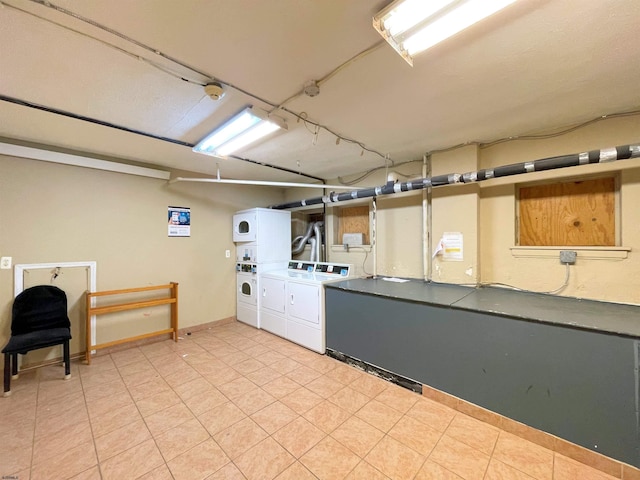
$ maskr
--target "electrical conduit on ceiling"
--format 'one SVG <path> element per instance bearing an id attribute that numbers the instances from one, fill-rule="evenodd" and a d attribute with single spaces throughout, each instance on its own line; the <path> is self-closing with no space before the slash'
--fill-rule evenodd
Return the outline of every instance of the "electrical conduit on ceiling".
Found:
<path id="1" fill-rule="evenodd" d="M 340 193 L 332 192 L 328 195 L 271 206 L 274 209 L 289 209 L 312 205 L 334 203 L 370 197 L 374 197 L 434 187 L 458 184 L 462 183 L 467 184 L 496 178 L 589 164 L 603 163 L 640 157 L 640 143 L 638 144 L 626 145 L 562 156 L 552 157 L 502 166 L 491 169 L 483 169 L 478 171 L 461 174 L 453 173 L 399 183 L 387 182 L 385 185 Z"/>
<path id="2" fill-rule="evenodd" d="M 327 132 L 348 143 L 358 145 L 364 151 L 374 154 L 382 158 L 386 158 L 384 154 L 352 138 L 339 134 L 325 125 L 309 120 L 304 112 L 299 113 L 284 107 L 284 104 L 304 93 L 304 89 L 298 92 L 279 104 L 265 99 L 234 84 L 213 76 L 159 50 L 93 20 L 46 0 L 30 0 L 31 2 L 51 9 L 97 28 L 128 42 L 174 64 L 190 71 L 206 79 L 204 82 L 188 79 L 183 76 L 168 70 L 150 60 L 135 54 L 106 41 L 79 31 L 49 19 L 10 4 L 6 5 L 23 13 L 27 14 L 100 42 L 123 53 L 134 57 L 162 71 L 186 82 L 196 84 L 203 87 L 212 82 L 218 82 L 271 107 L 271 112 L 281 110 L 288 113 L 301 120 Z M 372 46 L 360 52 L 353 57 L 334 69 L 315 83 L 320 86 L 346 67 L 368 54 L 376 50 L 385 44 L 383 39 Z M 235 156 L 230 156 L 230 158 L 261 164 L 262 163 Z M 261 165 L 288 171 L 288 170 L 269 164 Z M 311 178 L 319 179 L 299 172 L 290 171 Z M 0 0 L 1 5 L 5 5 Z"/>
<path id="3" fill-rule="evenodd" d="M 342 189 L 354 188 L 337 185 L 315 184 L 289 182 L 271 181 L 249 180 L 223 179 L 218 176 L 218 178 L 205 178 L 183 177 L 175 177 L 167 183 L 172 184 L 178 182 L 190 182 L 213 183 L 227 184 L 250 185 L 299 188 L 316 188 L 325 189 L 327 188 Z"/>
<path id="4" fill-rule="evenodd" d="M 193 148 L 195 144 L 190 143 L 134 129 L 93 118 L 54 108 L 41 105 L 24 100 L 0 94 L 0 101 L 4 101 L 15 104 L 79 120 L 139 135 L 191 148 Z M 281 171 L 298 175 L 323 182 L 326 181 L 324 179 L 287 168 L 249 159 L 234 155 L 229 155 L 228 158 L 238 160 L 257 165 L 275 169 Z"/>

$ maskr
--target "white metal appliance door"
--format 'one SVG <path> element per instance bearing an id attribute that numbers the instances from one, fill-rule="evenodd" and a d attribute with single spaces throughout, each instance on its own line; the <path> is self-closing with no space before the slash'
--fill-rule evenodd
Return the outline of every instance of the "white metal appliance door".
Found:
<path id="1" fill-rule="evenodd" d="M 251 305 L 257 305 L 257 280 L 253 274 L 237 274 L 237 296 L 238 302 Z"/>
<path id="2" fill-rule="evenodd" d="M 284 279 L 278 279 L 267 277 L 261 277 L 261 307 L 284 315 L 285 309 L 285 283 Z"/>
<path id="3" fill-rule="evenodd" d="M 233 215 L 233 242 L 242 242 L 255 241 L 257 233 L 256 231 L 257 221 L 255 213 L 243 213 Z"/>
<path id="4" fill-rule="evenodd" d="M 289 317 L 316 325 L 320 324 L 319 298 L 321 285 L 315 285 L 299 283 L 290 281 L 288 284 L 287 305 Z"/>

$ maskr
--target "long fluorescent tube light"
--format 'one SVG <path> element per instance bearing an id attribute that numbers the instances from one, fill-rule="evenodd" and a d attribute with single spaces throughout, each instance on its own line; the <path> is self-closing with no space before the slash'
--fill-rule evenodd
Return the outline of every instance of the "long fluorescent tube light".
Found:
<path id="1" fill-rule="evenodd" d="M 265 112 L 253 107 L 248 107 L 209 134 L 193 147 L 193 152 L 216 156 L 227 156 L 279 129 L 287 129 L 286 123 L 282 119 L 269 115 Z"/>
<path id="2" fill-rule="evenodd" d="M 384 28 L 392 37 L 405 31 L 414 26 L 421 21 L 431 16 L 455 0 L 437 0 L 433 1 L 417 0 L 406 0 L 396 4 L 382 20 Z"/>
<path id="3" fill-rule="evenodd" d="M 434 0 L 428 2 L 424 0 L 397 0 L 376 15 L 373 20 L 373 24 L 376 29 L 387 41 L 409 64 L 413 66 L 413 56 L 439 43 L 515 2 L 517 0 Z"/>

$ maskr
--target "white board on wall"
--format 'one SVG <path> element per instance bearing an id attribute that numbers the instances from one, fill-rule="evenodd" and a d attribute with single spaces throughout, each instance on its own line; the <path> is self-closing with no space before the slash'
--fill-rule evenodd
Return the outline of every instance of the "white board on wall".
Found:
<path id="1" fill-rule="evenodd" d="M 86 262 L 69 262 L 26 264 L 19 264 L 14 266 L 14 297 L 27 288 L 37 285 L 48 284 L 54 285 L 64 290 L 67 295 L 72 336 L 71 353 L 84 352 L 85 327 L 84 322 L 85 317 L 84 294 L 87 290 L 91 292 L 96 292 L 96 272 L 97 264 L 94 260 Z M 92 336 L 91 343 L 95 345 L 95 316 L 91 316 Z"/>

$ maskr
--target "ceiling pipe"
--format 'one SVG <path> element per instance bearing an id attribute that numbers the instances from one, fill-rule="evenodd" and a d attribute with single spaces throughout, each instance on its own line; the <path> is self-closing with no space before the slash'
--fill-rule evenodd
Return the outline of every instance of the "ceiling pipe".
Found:
<path id="1" fill-rule="evenodd" d="M 323 178 L 284 167 L 278 166 L 263 162 L 236 155 L 229 155 L 228 158 L 230 158 L 257 165 L 272 168 L 281 171 L 305 177 L 310 179 L 319 181 L 324 183 L 325 181 Z"/>
<path id="2" fill-rule="evenodd" d="M 94 118 L 47 106 L 5 95 L 0 94 L 0 100 L 9 103 L 42 111 L 49 113 L 66 117 L 118 130 L 178 145 L 193 148 L 193 144 L 170 138 L 131 128 Z"/>
<path id="3" fill-rule="evenodd" d="M 186 147 L 192 149 L 195 144 L 174 139 L 115 124 L 94 118 L 55 108 L 42 105 L 32 102 L 0 94 L 0 101 L 11 103 L 22 106 L 69 118 L 118 130 L 133 134 L 150 138 Z M 319 181 L 324 181 L 322 178 L 283 167 L 234 155 L 230 155 L 227 157 L 237 160 L 253 164 L 278 170 L 287 173 L 291 173 Z"/>
<path id="4" fill-rule="evenodd" d="M 385 159 L 382 153 L 366 146 L 361 142 L 340 135 L 326 126 L 310 120 L 304 115 L 282 106 L 303 92 L 297 93 L 287 99 L 279 105 L 231 83 L 210 75 L 180 60 L 124 34 L 70 10 L 54 4 L 47 0 L 29 0 L 32 2 L 46 7 L 102 30 L 151 53 L 199 75 L 207 79 L 200 86 L 205 87 L 208 82 L 216 82 L 229 87 L 252 98 L 272 107 L 272 112 L 276 110 L 282 110 L 309 124 L 314 125 L 341 139 L 359 146 L 364 150 L 375 154 Z M 331 72 L 317 81 L 318 86 L 325 82 L 349 65 L 383 45 L 385 41 L 381 39 L 378 43 L 359 53 L 336 68 Z M 115 47 L 111 43 L 101 40 L 96 37 L 90 36 L 93 40 L 97 40 L 110 46 Z M 138 58 L 158 68 L 152 61 L 142 57 Z M 126 54 L 137 56 L 129 51 L 114 47 Z M 198 83 L 177 75 L 173 75 L 183 80 L 192 83 Z M 39 19 L 52 22 L 43 16 L 35 15 Z M 310 175 L 299 173 L 301 175 L 322 180 Z M 13 8 L 23 12 L 26 11 L 10 5 Z M 4 6 L 1 0 L 0 6 Z M 62 26 L 54 22 L 58 26 Z"/>
<path id="5" fill-rule="evenodd" d="M 178 182 L 191 182 L 214 183 L 227 184 L 250 185 L 282 187 L 309 188 L 318 188 L 322 189 L 326 188 L 341 189 L 347 189 L 352 187 L 336 185 L 314 184 L 301 183 L 268 181 L 248 180 L 236 180 L 230 179 L 208 178 L 175 177 L 167 183 L 172 184 Z"/>
<path id="6" fill-rule="evenodd" d="M 327 204 L 369 197 L 374 197 L 427 188 L 464 183 L 472 183 L 502 177 L 589 164 L 603 163 L 640 157 L 640 144 L 613 147 L 568 155 L 548 158 L 508 165 L 461 174 L 454 173 L 419 179 L 401 183 L 388 182 L 384 185 L 341 193 L 332 192 L 325 196 L 270 206 L 274 209 L 289 209 L 318 204 Z"/>

